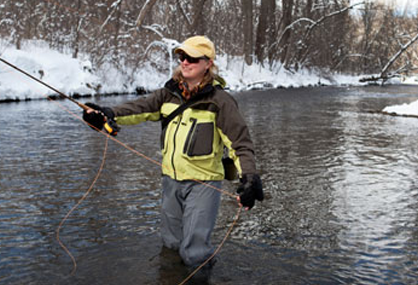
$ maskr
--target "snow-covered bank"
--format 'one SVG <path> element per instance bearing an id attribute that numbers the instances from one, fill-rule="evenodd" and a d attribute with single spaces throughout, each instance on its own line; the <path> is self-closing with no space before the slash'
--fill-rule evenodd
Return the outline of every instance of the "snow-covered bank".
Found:
<path id="1" fill-rule="evenodd" d="M 399 105 L 389 106 L 384 108 L 383 111 L 383 112 L 391 114 L 401 115 L 412 116 L 418 116 L 418 101 L 414 101 L 414 102 L 408 104 L 406 103 Z"/>
<path id="2" fill-rule="evenodd" d="M 73 59 L 70 53 L 61 53 L 50 49 L 45 43 L 37 41 L 29 41 L 24 44 L 21 50 L 17 50 L 0 42 L 0 57 L 68 95 L 76 94 L 117 93 L 134 93 L 138 88 L 146 90 L 154 90 L 162 86 L 168 78 L 169 74 L 158 72 L 152 63 L 144 64 L 142 69 L 134 71 L 128 69 L 121 71 L 109 64 L 104 64 L 100 70 L 94 70 L 88 58 L 81 55 L 78 59 Z M 340 75 L 327 76 L 327 78 L 306 70 L 302 70 L 297 73 L 291 73 L 278 66 L 272 71 L 267 67 L 255 64 L 251 66 L 245 65 L 241 58 L 230 58 L 226 56 L 220 56 L 216 60 L 221 76 L 225 78 L 229 89 L 233 91 L 241 91 L 256 88 L 302 87 L 307 86 L 330 85 L 338 86 L 349 85 L 365 85 L 358 82 L 360 77 Z M 53 91 L 8 66 L 0 61 L 0 101 L 15 100 L 23 100 L 43 98 L 54 93 Z M 383 112 L 401 115 L 418 115 L 418 101 L 410 104 L 386 107 Z"/>
<path id="3" fill-rule="evenodd" d="M 152 64 L 145 64 L 143 68 L 134 72 L 128 69 L 121 71 L 110 65 L 105 65 L 99 70 L 94 70 L 86 57 L 81 56 L 77 59 L 72 59 L 71 54 L 60 53 L 49 48 L 45 43 L 37 41 L 29 41 L 24 44 L 21 50 L 17 50 L 10 46 L 0 46 L 0 57 L 47 83 L 66 94 L 94 94 L 98 92 L 103 93 L 134 93 L 138 87 L 147 90 L 154 90 L 162 86 L 170 74 L 159 73 Z M 278 66 L 273 72 L 267 67 L 256 65 L 246 66 L 241 58 L 232 58 L 220 55 L 215 62 L 219 67 L 221 75 L 226 79 L 229 89 L 236 91 L 266 87 L 296 87 L 326 85 L 359 85 L 358 77 L 339 75 L 333 75 L 332 79 L 326 79 L 317 74 L 304 70 L 294 74 L 288 72 Z M 21 100 L 41 98 L 55 93 L 31 79 L 0 62 L 0 100 Z"/>

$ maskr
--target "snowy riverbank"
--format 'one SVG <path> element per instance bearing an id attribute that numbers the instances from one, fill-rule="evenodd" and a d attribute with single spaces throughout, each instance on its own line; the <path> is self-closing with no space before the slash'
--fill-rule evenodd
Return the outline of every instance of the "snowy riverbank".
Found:
<path id="1" fill-rule="evenodd" d="M 50 49 L 45 43 L 37 41 L 29 41 L 24 44 L 21 50 L 17 50 L 10 46 L 0 44 L 0 57 L 68 95 L 76 94 L 117 93 L 134 93 L 137 89 L 154 90 L 162 86 L 170 75 L 159 72 L 150 64 L 135 72 L 131 70 L 120 71 L 110 65 L 104 65 L 101 70 L 93 70 L 91 62 L 82 56 L 77 59 L 73 59 L 70 54 L 61 53 Z M 291 73 L 278 66 L 272 71 L 267 67 L 255 64 L 251 66 L 244 65 L 242 58 L 229 58 L 225 56 L 217 57 L 215 62 L 219 67 L 221 76 L 226 79 L 228 88 L 233 91 L 241 91 L 256 88 L 302 87 L 307 86 L 330 85 L 338 86 L 353 85 L 362 85 L 359 81 L 359 76 L 334 75 L 325 78 L 317 73 L 302 70 L 297 73 Z M 11 68 L 0 61 L 0 101 L 11 100 L 23 100 L 43 98 L 54 93 L 53 91 Z M 408 107 L 400 106 L 399 111 L 418 114 L 418 102 L 416 105 Z M 397 107 L 391 107 L 390 112 L 397 112 Z"/>
<path id="2" fill-rule="evenodd" d="M 0 57 L 67 94 L 95 94 L 97 89 L 101 93 L 133 93 L 138 87 L 147 90 L 154 90 L 162 86 L 169 76 L 158 71 L 150 64 L 135 72 L 131 70 L 118 71 L 115 67 L 108 65 L 103 66 L 101 70 L 92 70 L 92 65 L 88 59 L 81 57 L 77 59 L 73 59 L 70 54 L 65 54 L 49 49 L 45 43 L 38 42 L 26 42 L 20 51 L 10 46 L 0 49 Z M 232 59 L 225 56 L 216 58 L 216 63 L 220 69 L 220 74 L 226 79 L 229 90 L 238 91 L 254 88 L 271 87 L 297 87 L 323 85 L 358 85 L 358 77 L 345 76 L 341 75 L 326 79 L 314 73 L 305 70 L 292 74 L 279 67 L 273 72 L 259 65 L 245 66 L 242 59 Z M 30 99 L 41 98 L 54 92 L 49 90 L 26 76 L 20 74 L 3 63 L 0 63 L 0 100 L 9 99 Z"/>

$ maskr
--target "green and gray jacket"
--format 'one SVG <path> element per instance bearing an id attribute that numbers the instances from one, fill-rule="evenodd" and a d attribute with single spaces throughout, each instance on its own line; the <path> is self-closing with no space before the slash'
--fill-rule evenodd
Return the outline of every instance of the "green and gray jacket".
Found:
<path id="1" fill-rule="evenodd" d="M 255 167 L 254 150 L 248 129 L 238 109 L 238 105 L 232 96 L 225 92 L 219 84 L 207 85 L 194 95 L 196 102 L 173 119 L 162 132 L 161 136 L 162 160 L 162 173 L 176 180 L 224 180 L 224 169 L 221 161 L 225 145 L 229 150 L 229 155 L 233 160 L 240 176 L 247 173 L 255 173 Z M 141 123 L 145 121 L 158 121 L 163 119 L 185 102 L 177 82 L 171 80 L 166 83 L 165 87 L 147 96 L 112 108 L 117 123 L 121 125 L 132 125 Z"/>

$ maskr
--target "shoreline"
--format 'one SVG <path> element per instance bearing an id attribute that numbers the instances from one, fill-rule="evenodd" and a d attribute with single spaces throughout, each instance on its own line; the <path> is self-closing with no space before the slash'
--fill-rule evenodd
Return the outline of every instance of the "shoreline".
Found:
<path id="1" fill-rule="evenodd" d="M 360 85 L 350 84 L 335 85 L 319 84 L 310 84 L 299 86 L 280 86 L 274 87 L 271 85 L 265 85 L 261 87 L 256 85 L 247 85 L 247 88 L 242 89 L 238 90 L 234 90 L 229 88 L 224 89 L 232 93 L 237 93 L 253 91 L 262 91 L 276 89 L 294 89 L 315 88 L 319 88 L 332 87 L 336 88 L 359 87 L 365 88 L 370 87 L 381 87 L 383 88 L 391 86 L 405 86 L 412 87 L 417 86 L 413 84 L 395 83 L 387 83 L 383 86 L 379 84 L 373 83 L 366 84 L 358 84 Z M 154 92 L 156 90 L 148 90 L 143 87 L 137 87 L 135 92 L 119 92 L 95 93 L 78 94 L 80 93 L 69 94 L 68 97 L 75 99 L 91 98 L 96 97 L 106 97 L 121 96 L 136 95 L 140 96 Z M 12 98 L 0 99 L 0 104 L 16 103 L 36 101 L 53 100 L 66 100 L 58 94 L 52 94 L 50 95 L 46 95 L 42 97 L 30 98 Z"/>
<path id="2" fill-rule="evenodd" d="M 310 88 L 333 87 L 360 87 L 375 86 L 379 84 L 355 85 L 337 85 L 317 84 L 315 85 L 309 84 L 301 86 L 287 86 L 289 87 L 283 86 L 273 87 L 272 85 L 260 87 L 255 85 L 248 85 L 247 89 L 233 90 L 229 88 L 225 88 L 226 91 L 233 93 L 253 91 L 260 91 L 274 89 L 297 89 Z M 124 96 L 131 95 L 144 95 L 150 93 L 156 90 L 148 90 L 142 87 L 137 87 L 135 92 L 119 92 L 97 93 L 90 93 L 82 94 L 76 93 L 67 95 L 71 98 L 76 99 L 99 97 Z M 30 98 L 12 98 L 0 99 L 0 104 L 15 103 L 35 101 L 52 100 L 65 100 L 58 94 L 54 94 L 50 95 L 45 95 L 44 97 Z M 387 84 L 390 85 L 398 85 L 396 84 Z"/>
<path id="3" fill-rule="evenodd" d="M 130 95 L 144 95 L 151 92 L 144 89 L 139 89 L 135 91 L 137 92 L 112 92 L 108 93 L 86 94 L 79 94 L 77 93 L 68 95 L 70 98 L 77 99 L 87 98 L 100 97 L 125 96 Z M 0 99 L 0 104 L 14 103 L 27 102 L 35 101 L 54 100 L 64 100 L 67 98 L 64 98 L 58 94 L 54 94 L 50 95 L 45 95 L 44 97 L 32 98 L 23 98 L 25 99 L 17 98 L 13 99 L 11 98 L 4 99 Z"/>

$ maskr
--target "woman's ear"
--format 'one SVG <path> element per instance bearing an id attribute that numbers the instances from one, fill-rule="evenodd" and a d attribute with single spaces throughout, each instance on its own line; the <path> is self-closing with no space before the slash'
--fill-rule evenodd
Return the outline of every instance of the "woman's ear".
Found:
<path id="1" fill-rule="evenodd" d="M 210 68 L 210 66 L 211 68 L 213 64 L 213 60 L 211 59 L 210 58 L 207 62 L 207 72 Z"/>

